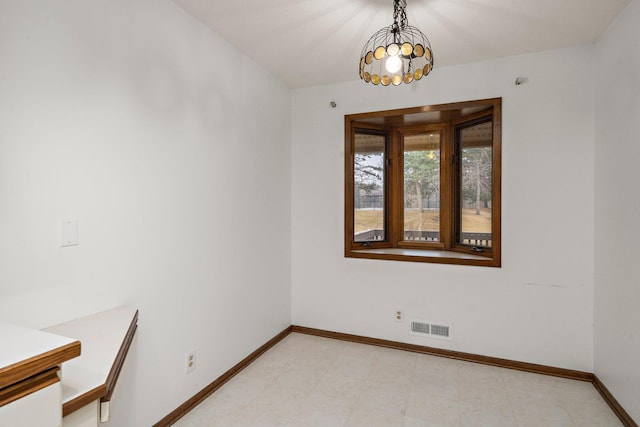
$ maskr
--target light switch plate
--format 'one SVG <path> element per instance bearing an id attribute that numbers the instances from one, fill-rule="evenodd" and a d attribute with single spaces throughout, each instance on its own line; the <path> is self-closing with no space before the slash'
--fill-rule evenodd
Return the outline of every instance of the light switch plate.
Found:
<path id="1" fill-rule="evenodd" d="M 61 239 L 60 246 L 62 247 L 73 246 L 78 245 L 78 220 L 74 218 L 67 218 L 62 221 L 61 228 Z"/>

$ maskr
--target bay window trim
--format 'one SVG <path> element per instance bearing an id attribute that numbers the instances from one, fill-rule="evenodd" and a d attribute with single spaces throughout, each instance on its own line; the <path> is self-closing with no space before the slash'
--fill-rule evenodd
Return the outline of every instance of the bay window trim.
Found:
<path id="1" fill-rule="evenodd" d="M 498 267 L 501 265 L 501 97 L 483 100 L 345 115 L 345 218 L 344 231 L 345 257 Z M 457 243 L 457 236 L 461 212 L 455 214 L 457 203 L 454 194 L 461 191 L 453 189 L 460 177 L 460 166 L 455 164 L 454 152 L 459 150 L 456 139 L 457 129 L 461 124 L 481 120 L 486 117 L 492 121 L 491 198 L 491 237 L 490 248 L 479 248 Z M 405 240 L 404 223 L 404 190 L 403 141 L 405 136 L 428 131 L 440 131 L 440 185 L 446 191 L 440 191 L 439 212 L 440 227 L 439 242 Z M 385 239 L 381 241 L 355 242 L 354 208 L 355 138 L 357 130 L 379 134 L 386 133 L 384 172 L 384 204 Z M 433 123 L 434 115 L 445 119 Z M 424 123 L 415 123 L 423 118 Z"/>

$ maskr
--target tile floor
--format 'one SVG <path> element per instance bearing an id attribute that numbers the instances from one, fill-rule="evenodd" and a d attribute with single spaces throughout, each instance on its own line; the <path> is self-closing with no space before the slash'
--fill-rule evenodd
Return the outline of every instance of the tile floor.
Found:
<path id="1" fill-rule="evenodd" d="M 274 426 L 297 427 L 354 427 L 491 426 L 539 427 L 548 426 L 618 426 L 622 425 L 591 384 L 437 357 L 293 333 L 276 345 L 174 425 L 180 427 L 269 427 Z"/>

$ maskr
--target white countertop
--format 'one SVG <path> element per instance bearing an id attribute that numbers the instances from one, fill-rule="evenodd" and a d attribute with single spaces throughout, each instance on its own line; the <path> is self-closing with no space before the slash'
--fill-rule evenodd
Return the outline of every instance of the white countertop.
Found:
<path id="1" fill-rule="evenodd" d="M 137 310 L 129 307 L 119 307 L 110 310 L 43 329 L 43 331 L 76 340 L 80 340 L 82 351 L 81 356 L 64 363 L 62 370 L 63 404 L 96 388 L 105 383 L 129 328 Z"/>
<path id="2" fill-rule="evenodd" d="M 68 337 L 2 322 L 0 320 L 0 370 L 24 361 L 54 350 L 72 343 L 77 340 Z"/>

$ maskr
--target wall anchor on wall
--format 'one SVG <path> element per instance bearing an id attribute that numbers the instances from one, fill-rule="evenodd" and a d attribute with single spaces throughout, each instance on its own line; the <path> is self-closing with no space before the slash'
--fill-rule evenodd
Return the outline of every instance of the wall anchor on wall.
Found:
<path id="1" fill-rule="evenodd" d="M 337 107 L 337 103 L 335 101 L 331 101 L 330 104 L 330 105 L 332 108 L 336 108 Z"/>
<path id="2" fill-rule="evenodd" d="M 515 85 L 518 86 L 528 82 L 528 78 L 524 77 L 516 77 L 515 81 Z"/>

